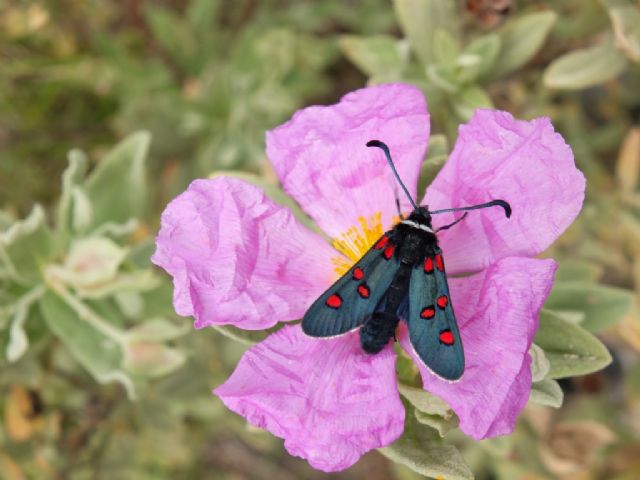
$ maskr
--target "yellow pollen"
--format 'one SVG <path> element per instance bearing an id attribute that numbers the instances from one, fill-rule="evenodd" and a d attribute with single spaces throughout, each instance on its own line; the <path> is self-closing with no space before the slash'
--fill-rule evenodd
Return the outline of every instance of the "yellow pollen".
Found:
<path id="1" fill-rule="evenodd" d="M 382 215 L 381 212 L 377 212 L 368 219 L 362 216 L 358 218 L 359 226 L 352 226 L 338 238 L 332 240 L 332 246 L 345 255 L 332 258 L 335 272 L 340 276 L 347 272 L 355 262 L 359 260 L 368 250 L 374 242 L 380 238 L 384 232 L 381 219 Z"/>

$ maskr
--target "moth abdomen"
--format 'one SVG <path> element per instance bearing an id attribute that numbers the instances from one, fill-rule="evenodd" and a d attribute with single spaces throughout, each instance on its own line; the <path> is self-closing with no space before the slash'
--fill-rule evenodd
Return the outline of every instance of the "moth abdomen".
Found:
<path id="1" fill-rule="evenodd" d="M 360 341 L 362 348 L 366 353 L 375 354 L 381 351 L 388 343 L 390 339 L 394 337 L 399 320 L 398 316 L 387 312 L 375 312 L 366 318 L 363 325 L 360 330 Z"/>

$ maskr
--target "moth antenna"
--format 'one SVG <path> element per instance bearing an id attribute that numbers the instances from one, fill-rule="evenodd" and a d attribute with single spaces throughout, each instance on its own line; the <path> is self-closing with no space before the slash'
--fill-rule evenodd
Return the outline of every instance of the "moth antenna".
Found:
<path id="1" fill-rule="evenodd" d="M 411 196 L 408 190 L 400 178 L 392 159 L 388 146 L 384 143 L 378 140 L 371 140 L 366 143 L 366 147 L 377 147 L 383 150 L 383 151 L 396 179 L 402 188 L 414 209 L 418 208 L 415 202 Z"/>
<path id="2" fill-rule="evenodd" d="M 481 204 L 466 207 L 452 208 L 433 211 L 428 212 L 431 214 L 436 214 L 449 212 L 462 211 L 474 210 L 492 207 L 495 206 L 499 206 L 503 208 L 505 212 L 505 217 L 509 218 L 513 212 L 509 203 L 503 200 L 494 200 L 492 201 Z"/>

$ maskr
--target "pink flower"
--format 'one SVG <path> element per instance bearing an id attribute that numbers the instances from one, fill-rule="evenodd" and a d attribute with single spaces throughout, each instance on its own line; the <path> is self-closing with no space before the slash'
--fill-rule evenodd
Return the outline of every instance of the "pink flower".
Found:
<path id="1" fill-rule="evenodd" d="M 195 327 L 230 324 L 247 329 L 265 329 L 278 323 L 300 319 L 312 302 L 394 222 L 396 183 L 382 153 L 365 147 L 368 140 L 380 139 L 389 145 L 400 175 L 414 197 L 429 135 L 429 116 L 423 95 L 413 86 L 392 83 L 351 92 L 333 106 L 313 106 L 297 112 L 290 121 L 267 134 L 267 153 L 283 186 L 332 242 L 301 224 L 288 209 L 270 200 L 259 188 L 231 177 L 195 181 L 165 209 L 153 261 L 174 276 L 174 305 L 178 314 L 195 316 Z M 546 118 L 519 122 L 506 112 L 479 110 L 468 124 L 461 126 L 453 153 L 420 202 L 434 209 L 471 205 L 502 198 L 512 204 L 513 216 L 507 220 L 500 208 L 474 211 L 460 224 L 438 235 L 450 278 L 451 296 L 464 345 L 466 368 L 462 380 L 451 384 L 420 368 L 425 389 L 443 398 L 459 416 L 461 430 L 477 440 L 511 432 L 532 388 L 529 349 L 538 325 L 538 313 L 552 286 L 556 262 L 536 258 L 568 227 L 581 208 L 586 180 L 575 167 L 572 152 Z M 214 391 L 228 408 L 285 440 L 285 449 L 321 470 L 334 471 L 349 467 L 366 451 L 390 444 L 403 433 L 404 411 L 396 383 L 394 350 L 391 343 L 376 356 L 363 353 L 357 332 L 329 340 L 305 337 L 299 324 L 284 327 L 246 352 L 231 377 Z M 434 217 L 434 227 L 454 221 L 451 213 Z M 412 355 L 404 327 L 398 337 L 405 350 Z M 404 211 L 410 210 L 407 200 L 400 195 Z"/>

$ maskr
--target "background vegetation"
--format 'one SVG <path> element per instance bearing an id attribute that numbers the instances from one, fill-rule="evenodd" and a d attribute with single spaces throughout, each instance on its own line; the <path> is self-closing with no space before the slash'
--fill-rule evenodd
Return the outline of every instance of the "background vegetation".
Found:
<path id="1" fill-rule="evenodd" d="M 633 0 L 466 0 L 166 0 L 162 1 L 0 0 L 0 411 L 0 477 L 10 479 L 174 479 L 361 478 L 398 480 L 439 476 L 449 479 L 636 479 L 640 477 L 640 316 L 636 307 L 640 286 L 640 3 Z M 514 436 L 471 443 L 455 429 L 456 417 L 433 397 L 413 389 L 413 370 L 399 364 L 409 415 L 405 436 L 391 448 L 368 454 L 352 470 L 328 476 L 285 454 L 280 440 L 249 427 L 209 393 L 225 379 L 246 347 L 260 338 L 227 328 L 194 332 L 189 321 L 172 313 L 170 279 L 148 263 L 162 208 L 193 179 L 222 170 L 233 171 L 279 194 L 264 154 L 264 132 L 287 119 L 297 108 L 314 103 L 335 103 L 341 94 L 367 84 L 397 80 L 413 82 L 428 94 L 434 133 L 421 180 L 426 185 L 446 160 L 458 127 L 477 107 L 496 106 L 522 118 L 548 115 L 570 144 L 589 182 L 584 213 L 548 254 L 561 262 L 558 281 L 543 313 L 534 350 L 534 391 Z"/>

